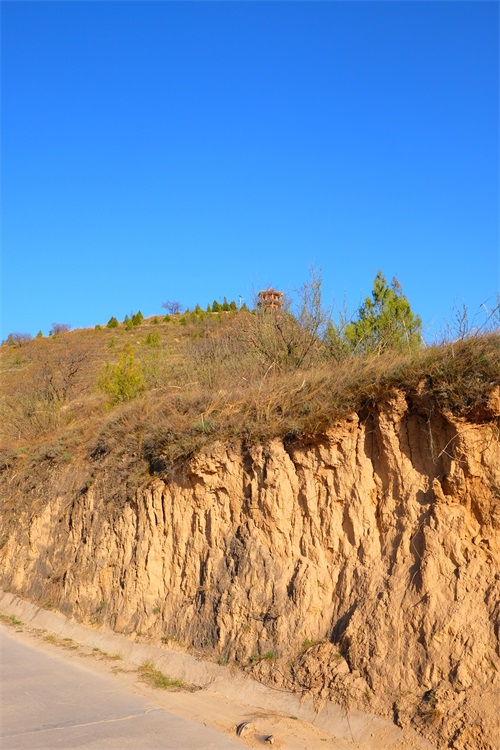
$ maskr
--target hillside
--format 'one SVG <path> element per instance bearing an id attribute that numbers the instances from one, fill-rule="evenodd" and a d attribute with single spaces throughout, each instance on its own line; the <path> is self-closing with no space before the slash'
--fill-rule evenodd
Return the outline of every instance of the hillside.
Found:
<path id="1" fill-rule="evenodd" d="M 220 663 L 234 663 L 271 684 L 314 695 L 319 704 L 328 699 L 390 717 L 401 726 L 411 725 L 438 747 L 493 749 L 498 735 L 500 574 L 498 538 L 500 523 L 500 338 L 497 333 L 401 354 L 334 356 L 319 348 L 298 366 L 282 360 L 271 365 L 257 345 L 251 313 L 227 313 L 156 323 L 145 321 L 138 327 L 67 332 L 19 346 L 1 346 L 2 437 L 0 585 L 46 606 L 53 606 L 83 622 L 108 625 L 133 637 L 195 649 Z M 116 400 L 116 389 L 107 387 L 114 372 L 139 385 L 131 400 Z"/>

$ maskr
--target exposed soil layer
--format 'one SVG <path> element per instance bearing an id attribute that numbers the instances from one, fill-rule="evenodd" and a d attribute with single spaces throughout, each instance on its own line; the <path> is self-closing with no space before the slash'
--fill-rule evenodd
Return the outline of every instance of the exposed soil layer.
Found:
<path id="1" fill-rule="evenodd" d="M 259 445 L 214 443 L 171 472 L 143 478 L 133 490 L 111 455 L 95 455 L 77 464 L 52 466 L 49 459 L 42 461 L 35 475 L 27 476 L 15 462 L 4 469 L 1 488 L 0 581 L 3 588 L 90 624 L 103 623 L 118 631 L 193 648 L 220 662 L 234 662 L 267 683 L 314 695 L 318 705 L 328 699 L 390 717 L 401 727 L 412 725 L 439 748 L 494 750 L 500 731 L 498 716 L 500 672 L 500 575 L 499 556 L 500 494 L 499 391 L 494 389 L 479 411 L 460 417 L 434 407 L 424 389 L 411 397 L 397 391 L 385 401 L 332 425 L 324 434 L 292 440 L 275 439 Z"/>

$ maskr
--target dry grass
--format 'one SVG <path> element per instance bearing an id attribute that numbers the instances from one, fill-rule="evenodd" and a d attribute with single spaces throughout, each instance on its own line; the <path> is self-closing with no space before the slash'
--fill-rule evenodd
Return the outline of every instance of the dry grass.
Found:
<path id="1" fill-rule="evenodd" d="M 21 460 L 38 466 L 45 461 L 70 464 L 85 459 L 121 455 L 147 473 L 160 471 L 216 439 L 258 441 L 279 437 L 289 439 L 323 432 L 332 422 L 356 410 L 369 409 L 399 388 L 410 397 L 426 398 L 429 409 L 440 407 L 464 415 L 483 406 L 494 386 L 500 383 L 500 335 L 495 333 L 404 354 L 389 352 L 380 356 L 353 356 L 337 362 L 319 350 L 312 365 L 299 369 L 269 364 L 252 345 L 248 333 L 252 315 L 243 313 L 195 317 L 184 325 L 172 322 L 156 325 L 147 321 L 128 332 L 124 328 L 74 331 L 47 339 L 35 339 L 21 347 L 0 346 L 0 374 L 3 386 L 0 414 L 4 466 Z M 143 371 L 147 387 L 144 394 L 109 411 L 105 397 L 96 386 L 106 362 L 116 364 L 125 347 L 130 347 Z"/>
<path id="2" fill-rule="evenodd" d="M 0 613 L 0 621 L 9 626 L 15 627 L 23 625 L 23 622 L 17 618 L 13 614 Z"/>
<path id="3" fill-rule="evenodd" d="M 43 635 L 42 639 L 46 642 L 56 646 L 64 648 L 70 650 L 79 650 L 79 645 L 74 642 L 71 638 L 62 638 L 53 633 L 48 633 Z"/>
<path id="4" fill-rule="evenodd" d="M 139 668 L 138 670 L 141 680 L 153 688 L 167 690 L 184 690 L 189 688 L 182 680 L 169 678 L 169 676 L 162 672 L 150 661 L 145 661 Z"/>

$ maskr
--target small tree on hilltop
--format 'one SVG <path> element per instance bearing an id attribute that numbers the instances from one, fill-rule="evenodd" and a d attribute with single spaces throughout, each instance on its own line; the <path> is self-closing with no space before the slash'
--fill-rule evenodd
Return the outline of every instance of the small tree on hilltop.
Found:
<path id="1" fill-rule="evenodd" d="M 422 345 L 422 322 L 420 317 L 412 312 L 409 302 L 402 292 L 401 286 L 395 277 L 389 285 L 380 270 L 374 280 L 372 293 L 371 297 L 367 297 L 359 312 L 358 320 L 346 325 L 344 333 L 346 339 L 355 351 L 371 353 L 380 353 L 388 349 L 393 349 L 401 351 L 419 349 Z"/>
<path id="2" fill-rule="evenodd" d="M 182 304 L 178 301 L 167 301 L 162 303 L 162 307 L 167 310 L 168 315 L 173 315 L 178 314 L 182 312 L 184 308 Z"/>
<path id="3" fill-rule="evenodd" d="M 54 336 L 71 330 L 71 325 L 62 323 L 53 323 L 52 328 L 49 332 L 49 336 Z"/>
<path id="4" fill-rule="evenodd" d="M 31 334 L 25 333 L 15 332 L 17 333 L 10 333 L 6 339 L 2 343 L 7 345 L 16 346 L 20 347 L 28 343 L 32 338 Z"/>

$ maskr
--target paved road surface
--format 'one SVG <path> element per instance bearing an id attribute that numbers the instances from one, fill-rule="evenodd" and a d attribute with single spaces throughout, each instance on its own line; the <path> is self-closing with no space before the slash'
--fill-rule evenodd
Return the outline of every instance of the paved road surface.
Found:
<path id="1" fill-rule="evenodd" d="M 182 719 L 156 706 L 117 683 L 113 678 L 101 675 L 20 642 L 0 626 L 0 749 L 5 750 L 54 750 L 59 749 L 128 750 L 234 750 L 242 744 L 228 740 L 226 736 L 193 721 Z"/>

